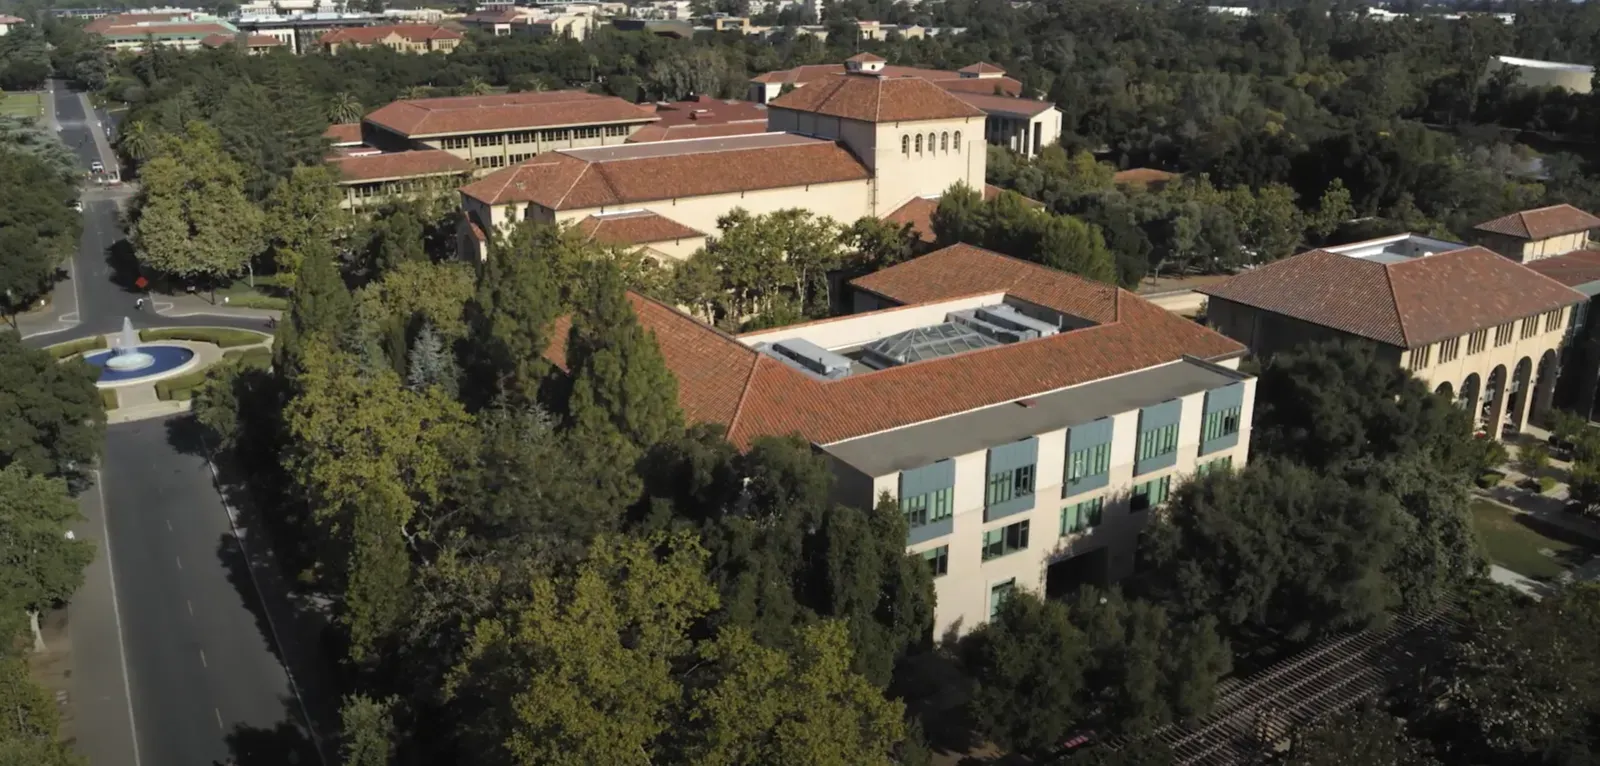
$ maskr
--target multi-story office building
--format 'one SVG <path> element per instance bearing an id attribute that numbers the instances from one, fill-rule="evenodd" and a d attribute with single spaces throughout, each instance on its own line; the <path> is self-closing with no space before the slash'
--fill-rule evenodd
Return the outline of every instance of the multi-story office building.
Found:
<path id="1" fill-rule="evenodd" d="M 189 10 L 174 9 L 166 11 L 110 14 L 96 18 L 85 26 L 85 31 L 97 35 L 113 50 L 143 50 L 152 45 L 181 50 L 192 50 L 206 45 L 208 40 L 231 39 L 239 34 L 240 29 L 220 18 Z"/>
<path id="2" fill-rule="evenodd" d="M 1132 571 L 1138 532 L 1183 480 L 1197 473 L 1243 464 L 1248 453 L 1255 380 L 1236 370 L 1243 346 L 1121 289 L 959 244 L 853 281 L 856 314 L 733 337 L 663 304 L 632 295 L 640 322 L 653 332 L 679 384 L 680 401 L 689 420 L 723 424 L 731 441 L 742 448 L 763 435 L 798 434 L 831 460 L 837 500 L 868 508 L 885 496 L 897 501 L 910 526 L 906 549 L 923 557 L 935 574 L 937 634 L 964 633 L 984 622 L 1015 589 L 1062 594 L 1083 583 L 1106 583 Z M 565 334 L 558 329 L 550 357 L 562 364 Z"/>
<path id="3" fill-rule="evenodd" d="M 1207 323 L 1263 356 L 1317 341 L 1359 339 L 1375 344 L 1380 357 L 1405 368 L 1440 393 L 1454 398 L 1494 438 L 1524 429 L 1529 417 L 1551 406 L 1561 349 L 1577 306 L 1587 296 L 1487 249 L 1410 234 L 1404 234 L 1299 254 L 1196 289 L 1209 297 L 1206 310 Z"/>
<path id="4" fill-rule="evenodd" d="M 234 18 L 233 23 L 237 28 L 253 35 L 269 36 L 277 39 L 293 53 L 304 54 L 318 50 L 317 41 L 324 36 L 345 29 L 360 28 L 384 23 L 388 20 L 383 15 L 371 14 L 315 11 L 311 12 L 279 12 L 263 14 L 241 14 Z"/>
<path id="5" fill-rule="evenodd" d="M 331 158 L 326 162 L 339 173 L 344 198 L 340 207 L 357 210 L 412 196 L 447 194 L 472 175 L 472 166 L 467 161 L 447 152 L 436 150 L 418 150 L 398 153 L 355 153 Z"/>
<path id="6" fill-rule="evenodd" d="M 558 150 L 623 144 L 634 131 L 657 120 L 652 110 L 612 97 L 577 91 L 552 91 L 405 100 L 393 102 L 368 114 L 362 122 L 363 143 L 390 152 L 424 149 L 440 149 L 469 161 L 476 169 L 489 170 L 517 165 L 543 153 Z"/>

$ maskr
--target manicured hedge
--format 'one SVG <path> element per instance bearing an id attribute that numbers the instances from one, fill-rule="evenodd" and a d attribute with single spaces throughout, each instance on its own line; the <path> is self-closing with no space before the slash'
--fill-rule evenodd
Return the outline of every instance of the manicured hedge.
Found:
<path id="1" fill-rule="evenodd" d="M 178 340 L 210 343 L 225 348 L 257 344 L 268 340 L 269 336 L 259 332 L 229 328 L 196 327 L 198 328 L 181 328 L 149 329 L 140 331 L 140 339 L 147 342 L 163 340 Z"/>
<path id="2" fill-rule="evenodd" d="M 271 366 L 272 356 L 272 349 L 265 347 L 255 347 L 246 349 L 235 349 L 224 353 L 224 359 L 238 363 L 243 368 L 266 369 Z"/>
<path id="3" fill-rule="evenodd" d="M 206 378 L 206 370 L 201 370 L 158 381 L 154 385 L 159 400 L 187 400 L 192 398 L 193 391 L 203 383 Z"/>
<path id="4" fill-rule="evenodd" d="M 56 359 L 63 359 L 73 355 L 89 351 L 107 348 L 107 341 L 102 335 L 80 339 L 48 347 L 45 349 Z"/>

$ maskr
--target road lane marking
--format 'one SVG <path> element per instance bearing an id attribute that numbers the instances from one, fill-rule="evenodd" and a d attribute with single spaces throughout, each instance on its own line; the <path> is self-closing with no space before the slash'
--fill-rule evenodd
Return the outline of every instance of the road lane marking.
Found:
<path id="1" fill-rule="evenodd" d="M 216 718 L 219 731 L 225 730 L 223 719 L 221 715 L 220 710 L 214 707 L 214 711 Z"/>
<path id="2" fill-rule="evenodd" d="M 200 660 L 204 668 L 208 668 L 208 665 L 205 653 L 202 648 L 200 651 L 199 649 Z"/>
<path id="3" fill-rule="evenodd" d="M 104 500 L 103 475 L 99 470 L 95 470 L 95 483 L 101 506 L 102 528 L 108 574 L 111 588 L 114 620 L 117 627 L 117 639 L 121 664 L 125 697 L 127 705 L 133 749 L 133 766 L 140 766 L 140 757 L 137 731 L 131 693 L 131 684 L 128 673 L 128 665 L 123 638 L 123 629 L 120 617 L 119 600 L 116 591 L 115 579 L 107 518 L 108 510 Z"/>
<path id="4" fill-rule="evenodd" d="M 190 616 L 193 617 L 194 611 L 192 605 L 192 601 L 186 599 L 186 605 Z"/>
<path id="5" fill-rule="evenodd" d="M 180 570 L 184 569 L 181 562 L 181 558 L 175 556 L 175 560 L 177 564 L 177 568 Z"/>
<path id="6" fill-rule="evenodd" d="M 173 531 L 173 528 L 169 518 L 167 521 L 166 519 L 166 525 L 169 531 Z"/>

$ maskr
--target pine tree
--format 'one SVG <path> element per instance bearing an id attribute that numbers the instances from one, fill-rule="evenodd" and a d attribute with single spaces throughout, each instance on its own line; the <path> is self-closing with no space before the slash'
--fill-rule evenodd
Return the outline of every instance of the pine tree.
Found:
<path id="1" fill-rule="evenodd" d="M 678 403 L 677 382 L 668 369 L 653 336 L 640 325 L 629 302 L 620 273 L 610 261 L 598 260 L 589 263 L 573 317 L 567 352 L 568 367 L 574 382 L 568 408 L 569 436 L 581 464 L 593 469 L 596 483 L 615 505 L 631 504 L 642 487 L 633 467 L 637 459 L 652 447 L 683 432 L 683 419 Z"/>
<path id="2" fill-rule="evenodd" d="M 544 231 L 554 227 L 522 228 L 510 237 L 494 241 L 479 279 L 475 305 L 468 308 L 475 314 L 472 365 L 473 398 L 484 403 L 499 397 L 512 406 L 522 407 L 538 403 L 538 390 L 549 369 L 544 354 L 549 342 L 551 325 L 561 312 L 560 290 L 553 273 L 550 255 L 541 244 Z"/>
<path id="3" fill-rule="evenodd" d="M 275 344 L 277 369 L 291 377 L 298 372 L 300 352 L 306 340 L 318 333 L 340 338 L 351 323 L 354 307 L 353 298 L 336 265 L 331 247 L 318 243 L 303 254 L 286 321 L 281 324 Z"/>
<path id="4" fill-rule="evenodd" d="M 453 392 L 455 387 L 455 367 L 453 357 L 446 351 L 444 343 L 431 324 L 424 324 L 413 343 L 408 360 L 407 385 L 414 390 L 436 385 L 444 387 L 446 391 Z"/>

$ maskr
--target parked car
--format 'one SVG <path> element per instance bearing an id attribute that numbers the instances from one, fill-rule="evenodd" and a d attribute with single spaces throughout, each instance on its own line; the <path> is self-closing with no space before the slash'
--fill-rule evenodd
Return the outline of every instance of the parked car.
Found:
<path id="1" fill-rule="evenodd" d="M 83 204 L 81 200 L 74 200 L 72 204 L 73 209 L 78 212 L 83 212 Z"/>
<path id="2" fill-rule="evenodd" d="M 104 167 L 101 161 L 96 160 L 91 162 L 90 170 L 95 173 L 100 173 L 104 172 Z"/>

